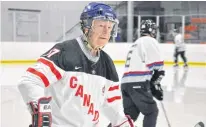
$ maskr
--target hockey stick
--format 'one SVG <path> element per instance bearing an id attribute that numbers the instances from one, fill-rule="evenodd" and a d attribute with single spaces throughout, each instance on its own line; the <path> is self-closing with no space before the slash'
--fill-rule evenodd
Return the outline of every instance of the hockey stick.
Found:
<path id="1" fill-rule="evenodd" d="M 203 121 L 202 123 L 201 121 L 197 123 L 194 127 L 205 127 Z"/>
<path id="2" fill-rule="evenodd" d="M 167 114 L 162 101 L 160 102 L 165 116 L 168 126 L 169 127 L 171 127 L 171 125 L 167 116 Z"/>
<path id="3" fill-rule="evenodd" d="M 160 102 L 164 113 L 165 117 L 167 121 L 168 127 L 171 127 L 171 125 L 167 116 L 167 114 L 162 101 Z M 197 123 L 194 127 L 205 127 L 203 121 L 202 123 L 201 121 Z"/>

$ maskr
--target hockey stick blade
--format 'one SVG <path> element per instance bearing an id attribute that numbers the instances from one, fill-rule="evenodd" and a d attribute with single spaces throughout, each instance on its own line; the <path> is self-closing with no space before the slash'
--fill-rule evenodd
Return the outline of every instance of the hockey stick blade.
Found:
<path id="1" fill-rule="evenodd" d="M 203 121 L 202 123 L 201 121 L 197 123 L 194 127 L 205 127 Z"/>

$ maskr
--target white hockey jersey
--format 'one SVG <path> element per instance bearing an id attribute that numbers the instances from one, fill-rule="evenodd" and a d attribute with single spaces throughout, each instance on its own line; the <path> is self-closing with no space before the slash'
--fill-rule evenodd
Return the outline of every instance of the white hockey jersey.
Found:
<path id="1" fill-rule="evenodd" d="M 92 58 L 89 54 L 88 50 L 84 45 L 81 38 L 79 38 L 61 43 L 57 44 L 50 50 L 41 56 L 38 60 L 37 64 L 27 69 L 26 73 L 21 79 L 19 83 L 18 87 L 22 95 L 25 102 L 27 103 L 31 101 L 37 100 L 41 97 L 48 96 L 52 97 L 51 105 L 52 111 L 52 127 L 94 127 L 98 126 L 100 116 L 102 111 L 104 115 L 110 120 L 113 125 L 117 125 L 119 123 L 127 120 L 123 112 L 122 104 L 121 95 L 118 76 L 114 65 L 112 61 L 108 55 L 103 51 L 100 52 L 98 58 Z"/>
<path id="2" fill-rule="evenodd" d="M 128 53 L 126 62 L 125 66 L 125 70 L 123 75 L 121 83 L 128 83 L 141 82 L 145 82 L 146 80 L 150 80 L 154 69 L 159 70 L 163 69 L 163 59 L 162 59 L 160 50 L 158 44 L 157 40 L 151 37 L 147 36 L 143 36 L 136 40 L 135 42 L 131 47 L 130 51 Z"/>
<path id="3" fill-rule="evenodd" d="M 176 35 L 174 39 L 175 47 L 178 51 L 185 51 L 186 48 L 182 34 L 180 34 L 180 33 Z"/>

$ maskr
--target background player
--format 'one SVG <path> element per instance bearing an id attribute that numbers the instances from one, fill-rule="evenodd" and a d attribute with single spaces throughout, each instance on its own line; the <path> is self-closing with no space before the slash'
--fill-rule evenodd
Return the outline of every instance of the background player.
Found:
<path id="1" fill-rule="evenodd" d="M 143 127 L 155 127 L 157 119 L 158 113 L 158 108 L 153 96 L 160 101 L 163 100 L 163 92 L 160 83 L 161 80 L 165 74 L 163 67 L 163 59 L 161 58 L 161 54 L 157 40 L 153 37 L 155 37 L 158 29 L 156 25 L 153 21 L 148 19 L 149 20 L 143 20 L 141 24 L 140 29 L 141 37 L 135 41 L 128 53 L 126 62 L 125 67 L 125 71 L 121 81 L 121 86 L 122 90 L 123 100 L 124 114 L 129 115 L 135 122 L 138 118 L 140 111 L 144 116 Z"/>
<path id="2" fill-rule="evenodd" d="M 180 55 L 184 63 L 184 67 L 186 68 L 188 67 L 187 60 L 186 56 L 185 55 L 186 48 L 183 36 L 182 35 L 180 27 L 179 29 L 175 30 L 175 34 L 174 39 L 175 46 L 174 61 L 175 64 L 174 67 L 178 67 L 178 56 Z"/>

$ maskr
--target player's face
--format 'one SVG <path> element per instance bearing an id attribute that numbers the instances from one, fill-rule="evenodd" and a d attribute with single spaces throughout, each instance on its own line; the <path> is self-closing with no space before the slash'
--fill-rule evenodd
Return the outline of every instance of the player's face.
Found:
<path id="1" fill-rule="evenodd" d="M 105 46 L 105 44 L 107 44 L 110 38 L 112 29 L 113 29 L 114 23 L 110 21 L 100 20 L 94 20 L 92 25 L 92 29 L 90 34 L 90 38 L 89 39 L 92 46 L 94 48 Z"/>

